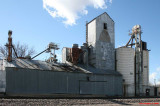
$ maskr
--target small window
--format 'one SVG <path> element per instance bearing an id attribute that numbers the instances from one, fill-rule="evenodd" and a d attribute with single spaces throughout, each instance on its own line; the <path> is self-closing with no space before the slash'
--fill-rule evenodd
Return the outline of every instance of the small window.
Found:
<path id="1" fill-rule="evenodd" d="M 104 23 L 104 29 L 108 30 L 107 29 L 107 23 Z"/>

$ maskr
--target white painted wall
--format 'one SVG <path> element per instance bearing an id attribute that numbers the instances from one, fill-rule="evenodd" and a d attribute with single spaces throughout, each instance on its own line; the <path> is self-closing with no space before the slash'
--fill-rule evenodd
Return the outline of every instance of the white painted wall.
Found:
<path id="1" fill-rule="evenodd" d="M 88 24 L 88 44 L 94 46 L 95 46 L 96 40 L 96 20 L 93 20 L 92 22 Z"/>

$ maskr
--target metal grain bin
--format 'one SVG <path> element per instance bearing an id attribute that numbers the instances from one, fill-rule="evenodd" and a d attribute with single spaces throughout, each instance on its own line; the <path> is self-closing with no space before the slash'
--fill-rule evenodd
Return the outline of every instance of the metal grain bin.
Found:
<path id="1" fill-rule="evenodd" d="M 143 84 L 144 86 L 148 86 L 149 80 L 149 51 L 147 50 L 143 50 Z"/>
<path id="2" fill-rule="evenodd" d="M 134 49 L 132 48 L 120 48 L 116 49 L 116 67 L 117 71 L 121 73 L 123 77 L 123 92 L 124 96 L 134 96 L 135 92 L 135 88 L 134 90 L 135 87 L 134 85 L 135 81 L 134 80 L 135 78 L 134 67 L 135 69 L 134 64 L 135 61 L 134 56 Z"/>

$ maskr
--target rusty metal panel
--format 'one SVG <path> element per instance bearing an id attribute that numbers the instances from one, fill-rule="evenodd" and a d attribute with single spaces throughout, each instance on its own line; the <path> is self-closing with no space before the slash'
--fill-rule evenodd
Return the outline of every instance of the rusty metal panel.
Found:
<path id="1" fill-rule="evenodd" d="M 73 63 L 73 64 L 77 64 L 78 62 L 79 56 L 80 58 L 80 53 L 82 53 L 82 50 L 78 48 L 70 48 L 69 51 L 69 61 Z"/>

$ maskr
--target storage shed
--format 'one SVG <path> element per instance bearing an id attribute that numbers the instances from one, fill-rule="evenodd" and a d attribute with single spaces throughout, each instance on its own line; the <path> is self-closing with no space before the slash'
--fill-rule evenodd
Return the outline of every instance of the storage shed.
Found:
<path id="1" fill-rule="evenodd" d="M 122 77 L 118 72 L 114 72 L 110 71 L 106 72 L 103 70 L 95 71 L 93 67 L 92 69 L 90 66 L 90 70 L 82 71 L 75 67 L 57 63 L 49 63 L 41 61 L 22 59 L 17 59 L 10 62 L 5 61 L 7 60 L 1 60 L 1 65 L 5 68 L 2 70 L 0 70 L 0 75 L 3 76 L 0 80 L 0 91 L 1 93 L 5 93 L 9 95 L 21 95 L 25 96 L 29 95 L 33 96 L 38 95 L 53 95 L 57 94 L 72 95 L 92 95 L 113 96 L 121 96 L 122 94 Z"/>

